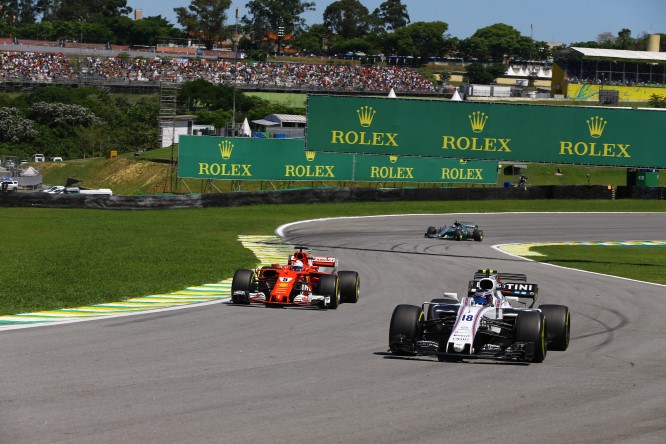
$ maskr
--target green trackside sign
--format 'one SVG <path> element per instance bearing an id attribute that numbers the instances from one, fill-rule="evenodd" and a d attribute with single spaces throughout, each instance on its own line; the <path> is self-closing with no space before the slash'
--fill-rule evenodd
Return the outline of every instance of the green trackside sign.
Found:
<path id="1" fill-rule="evenodd" d="M 221 180 L 283 180 L 287 181 L 306 180 L 333 180 L 348 181 L 352 180 L 352 156 L 341 156 L 334 153 L 320 153 L 305 151 L 303 140 L 260 139 L 244 138 L 226 138 L 202 136 L 181 136 L 179 140 L 178 176 L 182 178 L 216 179 Z"/>
<path id="2" fill-rule="evenodd" d="M 497 184 L 498 162 L 477 160 L 462 161 L 458 159 L 336 153 L 305 151 L 303 140 L 232 138 L 197 136 L 180 136 L 179 143 L 178 177 L 185 178 L 224 180 L 255 180 L 294 181 L 305 180 L 330 181 L 441 183 Z"/>
<path id="3" fill-rule="evenodd" d="M 413 157 L 409 156 L 399 156 L 355 155 L 355 177 L 357 181 L 384 181 L 434 183 L 471 183 L 496 184 L 498 177 L 498 167 L 497 162 L 487 161 L 463 161 L 456 159 Z"/>
<path id="4" fill-rule="evenodd" d="M 666 112 L 655 110 L 621 109 L 586 107 L 547 106 L 465 102 L 313 95 L 308 97 L 307 110 L 306 150 L 315 151 L 456 158 L 609 166 L 659 168 L 666 168 Z"/>

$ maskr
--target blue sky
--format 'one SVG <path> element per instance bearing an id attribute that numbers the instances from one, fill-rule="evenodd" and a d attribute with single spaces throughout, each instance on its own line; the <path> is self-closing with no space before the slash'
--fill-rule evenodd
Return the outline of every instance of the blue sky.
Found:
<path id="1" fill-rule="evenodd" d="M 595 40 L 600 33 L 609 32 L 615 35 L 623 28 L 629 28 L 635 38 L 642 33 L 666 33 L 666 0 L 488 0 L 460 1 L 438 0 L 403 0 L 412 21 L 443 21 L 449 24 L 448 34 L 461 39 L 469 37 L 478 29 L 497 23 L 505 23 L 517 29 L 522 35 L 531 36 L 536 40 L 569 44 L 575 42 Z M 191 2 L 187 0 L 128 0 L 127 5 L 135 9 L 142 9 L 144 17 L 160 15 L 179 27 L 172 9 L 176 7 L 187 7 Z M 317 10 L 303 15 L 308 24 L 321 23 L 324 9 L 335 0 L 315 0 Z M 228 12 L 229 24 L 235 23 L 235 8 L 240 8 L 241 18 L 245 13 L 246 0 L 234 0 Z M 371 12 L 385 0 L 360 0 Z"/>

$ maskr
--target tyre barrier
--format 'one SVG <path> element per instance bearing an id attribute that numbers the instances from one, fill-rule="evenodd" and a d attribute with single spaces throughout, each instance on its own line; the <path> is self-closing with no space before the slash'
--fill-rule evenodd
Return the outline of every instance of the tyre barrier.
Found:
<path id="1" fill-rule="evenodd" d="M 180 195 L 104 196 L 94 195 L 56 195 L 34 192 L 0 193 L 0 207 L 84 208 L 91 209 L 174 209 L 243 206 L 261 204 L 292 204 L 362 202 L 419 201 L 503 200 L 562 199 L 590 199 L 613 200 L 614 191 L 606 186 L 531 186 L 526 188 L 348 188 L 308 188 L 268 191 L 196 194 Z M 635 198 L 662 199 L 665 194 L 664 188 L 646 188 L 644 192 L 627 195 L 620 192 L 618 186 L 617 198 Z"/>

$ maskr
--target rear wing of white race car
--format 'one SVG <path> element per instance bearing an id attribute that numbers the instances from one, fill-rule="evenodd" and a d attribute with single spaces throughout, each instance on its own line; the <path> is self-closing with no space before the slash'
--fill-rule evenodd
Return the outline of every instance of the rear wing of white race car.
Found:
<path id="1" fill-rule="evenodd" d="M 524 282 L 504 282 L 506 283 L 501 283 L 499 288 L 504 296 L 507 297 L 528 298 L 536 300 L 538 296 L 538 288 L 537 284 L 530 283 Z"/>
<path id="2" fill-rule="evenodd" d="M 518 299 L 523 298 L 536 300 L 538 296 L 538 285 L 533 283 L 528 283 L 525 274 L 515 273 L 501 273 L 491 270 L 480 270 L 474 274 L 474 279 L 469 281 L 468 292 L 472 295 L 482 279 L 490 279 L 496 282 L 496 288 L 501 291 L 504 296 L 510 299 Z"/>

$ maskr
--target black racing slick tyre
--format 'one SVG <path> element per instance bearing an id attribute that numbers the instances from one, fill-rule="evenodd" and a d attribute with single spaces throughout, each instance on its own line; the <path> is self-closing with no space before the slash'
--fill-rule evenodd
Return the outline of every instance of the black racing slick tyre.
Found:
<path id="1" fill-rule="evenodd" d="M 564 351 L 568 348 L 570 337 L 570 311 L 568 307 L 562 305 L 544 304 L 539 307 L 546 319 L 546 336 L 549 350 L 560 351 Z"/>
<path id="2" fill-rule="evenodd" d="M 472 236 L 473 240 L 479 242 L 483 240 L 483 231 L 481 230 L 475 229 L 472 234 Z"/>
<path id="3" fill-rule="evenodd" d="M 455 232 L 454 236 L 456 241 L 462 241 L 463 239 L 463 237 L 462 230 L 458 229 Z"/>
<path id="4" fill-rule="evenodd" d="M 244 269 L 238 269 L 234 274 L 232 281 L 231 289 L 231 293 L 232 297 L 231 299 L 234 304 L 249 304 L 248 298 L 235 296 L 234 293 L 238 291 L 246 292 L 251 290 L 254 279 L 254 273 L 252 270 Z"/>
<path id="5" fill-rule="evenodd" d="M 428 227 L 426 232 L 426 236 L 436 236 L 437 232 L 437 228 L 433 226 L 429 226 L 431 227 Z"/>
<path id="6" fill-rule="evenodd" d="M 422 307 L 404 304 L 400 304 L 394 310 L 391 319 L 389 334 L 389 348 L 393 354 L 406 356 L 407 355 L 414 355 L 415 342 L 419 337 L 419 323 L 423 315 Z"/>
<path id="7" fill-rule="evenodd" d="M 522 311 L 517 314 L 515 325 L 515 342 L 534 343 L 534 352 L 531 362 L 540 363 L 545 359 L 547 353 L 546 336 L 546 321 L 543 313 L 538 311 Z"/>
<path id="8" fill-rule="evenodd" d="M 340 301 L 344 303 L 357 303 L 359 296 L 359 291 L 360 281 L 358 273 L 354 271 L 341 271 L 338 273 L 340 290 Z"/>
<path id="9" fill-rule="evenodd" d="M 319 286 L 319 291 L 322 296 L 330 297 L 330 301 L 328 307 L 330 309 L 337 309 L 340 301 L 340 294 L 339 281 L 338 276 L 334 275 L 322 275 L 320 279 Z"/>

